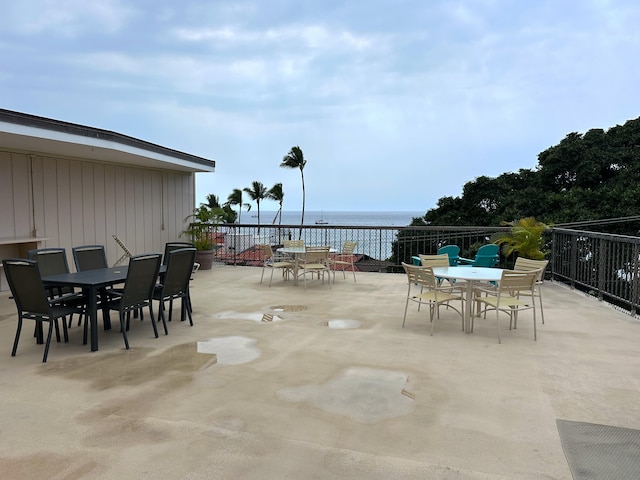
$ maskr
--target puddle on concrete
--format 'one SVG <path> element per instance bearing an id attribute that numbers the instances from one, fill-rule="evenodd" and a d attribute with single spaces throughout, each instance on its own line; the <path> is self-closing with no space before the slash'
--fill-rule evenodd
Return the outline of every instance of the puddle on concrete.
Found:
<path id="1" fill-rule="evenodd" d="M 360 327 L 361 323 L 360 321 L 347 319 L 337 319 L 326 322 L 326 326 L 332 329 L 356 329 Z"/>
<path id="2" fill-rule="evenodd" d="M 231 336 L 227 337 L 218 337 L 209 339 L 201 342 L 197 342 L 197 349 L 199 353 L 206 353 L 215 354 L 217 358 L 217 363 L 223 365 L 237 365 L 251 362 L 261 356 L 261 351 L 254 346 L 256 340 L 252 338 L 241 336 Z"/>
<path id="3" fill-rule="evenodd" d="M 277 312 L 296 312 L 303 311 L 307 309 L 307 306 L 303 305 L 277 305 L 275 306 L 271 306 L 270 309 Z"/>
<path id="4" fill-rule="evenodd" d="M 160 379 L 171 373 L 190 374 L 216 363 L 216 358 L 206 352 L 198 353 L 195 343 L 187 343 L 172 347 L 159 353 L 156 349 L 151 348 L 133 347 L 129 350 L 106 353 L 101 352 L 71 358 L 64 360 L 47 362 L 42 371 L 42 375 L 58 375 L 64 378 L 76 380 L 87 380 L 92 388 L 102 390 L 125 385 L 138 385 Z"/>
<path id="5" fill-rule="evenodd" d="M 220 312 L 212 316 L 217 319 L 221 319 L 226 320 L 233 319 L 250 320 L 258 323 L 262 322 L 263 312 L 252 312 L 248 313 L 244 312 L 224 311 L 225 312 Z"/>
<path id="6" fill-rule="evenodd" d="M 410 391 L 408 384 L 408 377 L 406 373 L 402 372 L 362 367 L 353 367 L 347 369 L 323 385 L 311 385 L 281 389 L 278 393 L 278 397 L 283 400 L 293 402 L 305 402 L 331 413 L 346 416 L 360 423 L 376 423 L 386 419 L 408 414 L 412 409 L 414 395 Z"/>
<path id="7" fill-rule="evenodd" d="M 242 312 L 226 311 L 215 314 L 213 318 L 226 320 L 233 319 L 248 320 L 253 321 L 257 323 L 270 322 L 275 322 L 285 320 L 281 315 L 275 315 L 271 312 L 267 313 L 261 312 L 249 312 L 251 313 Z"/>

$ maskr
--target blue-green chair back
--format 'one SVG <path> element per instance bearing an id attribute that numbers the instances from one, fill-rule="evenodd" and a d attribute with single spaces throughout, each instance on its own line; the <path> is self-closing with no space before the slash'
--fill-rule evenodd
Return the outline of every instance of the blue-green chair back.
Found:
<path id="1" fill-rule="evenodd" d="M 437 254 L 444 254 L 446 253 L 449 257 L 449 266 L 458 266 L 459 260 L 460 247 L 456 245 L 446 245 L 441 247 L 437 250 Z"/>
<path id="2" fill-rule="evenodd" d="M 458 260 L 466 264 L 466 266 L 489 267 L 494 267 L 498 265 L 499 261 L 499 246 L 495 244 L 487 244 L 480 247 L 474 259 L 473 260 L 465 259 L 460 259 Z"/>

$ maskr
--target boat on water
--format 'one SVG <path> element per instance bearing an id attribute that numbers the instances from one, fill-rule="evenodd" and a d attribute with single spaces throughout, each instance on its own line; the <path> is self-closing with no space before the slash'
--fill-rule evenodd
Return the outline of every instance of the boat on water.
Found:
<path id="1" fill-rule="evenodd" d="M 325 225 L 329 223 L 328 221 L 324 219 L 324 214 L 322 211 L 320 219 L 316 220 L 315 223 L 317 225 Z"/>

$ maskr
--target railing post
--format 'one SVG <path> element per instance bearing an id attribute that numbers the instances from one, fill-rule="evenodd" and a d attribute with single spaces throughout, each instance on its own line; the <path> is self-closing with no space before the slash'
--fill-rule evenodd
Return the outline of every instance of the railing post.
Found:
<path id="1" fill-rule="evenodd" d="M 571 237 L 570 263 L 570 287 L 575 290 L 575 281 L 577 274 L 578 251 L 577 244 L 577 234 L 573 234 Z"/>
<path id="2" fill-rule="evenodd" d="M 640 284 L 639 275 L 640 245 L 637 243 L 635 243 L 633 249 L 633 262 L 631 268 L 631 280 L 632 284 L 631 287 L 631 315 L 636 316 L 637 312 L 637 308 L 640 301 L 639 298 L 639 288 Z"/>
<path id="3" fill-rule="evenodd" d="M 597 270 L 595 274 L 597 278 L 598 300 L 602 301 L 604 298 L 603 292 L 607 291 L 606 290 L 606 279 L 607 273 L 606 266 L 606 261 L 610 249 L 607 241 L 603 239 L 598 240 L 594 239 L 594 241 L 597 240 L 599 248 L 594 248 L 594 251 L 596 251 L 598 256 L 597 261 Z"/>

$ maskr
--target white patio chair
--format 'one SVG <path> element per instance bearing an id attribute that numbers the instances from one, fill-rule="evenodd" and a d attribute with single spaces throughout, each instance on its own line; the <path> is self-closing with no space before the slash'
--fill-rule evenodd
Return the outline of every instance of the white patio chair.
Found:
<path id="1" fill-rule="evenodd" d="M 261 245 L 264 256 L 264 261 L 260 283 L 262 283 L 265 269 L 270 268 L 271 270 L 271 274 L 269 283 L 269 287 L 271 286 L 273 275 L 275 269 L 281 269 L 283 274 L 283 278 L 287 280 L 289 273 L 294 269 L 294 262 L 279 259 L 274 253 L 270 245 Z"/>
<path id="2" fill-rule="evenodd" d="M 518 257 L 515 261 L 514 270 L 521 271 L 529 271 L 536 270 L 540 272 L 537 278 L 536 277 L 534 295 L 539 299 L 541 319 L 543 325 L 545 323 L 544 318 L 544 314 L 542 298 L 542 292 L 541 287 L 544 281 L 545 271 L 549 261 L 547 260 L 533 260 L 522 257 Z"/>

